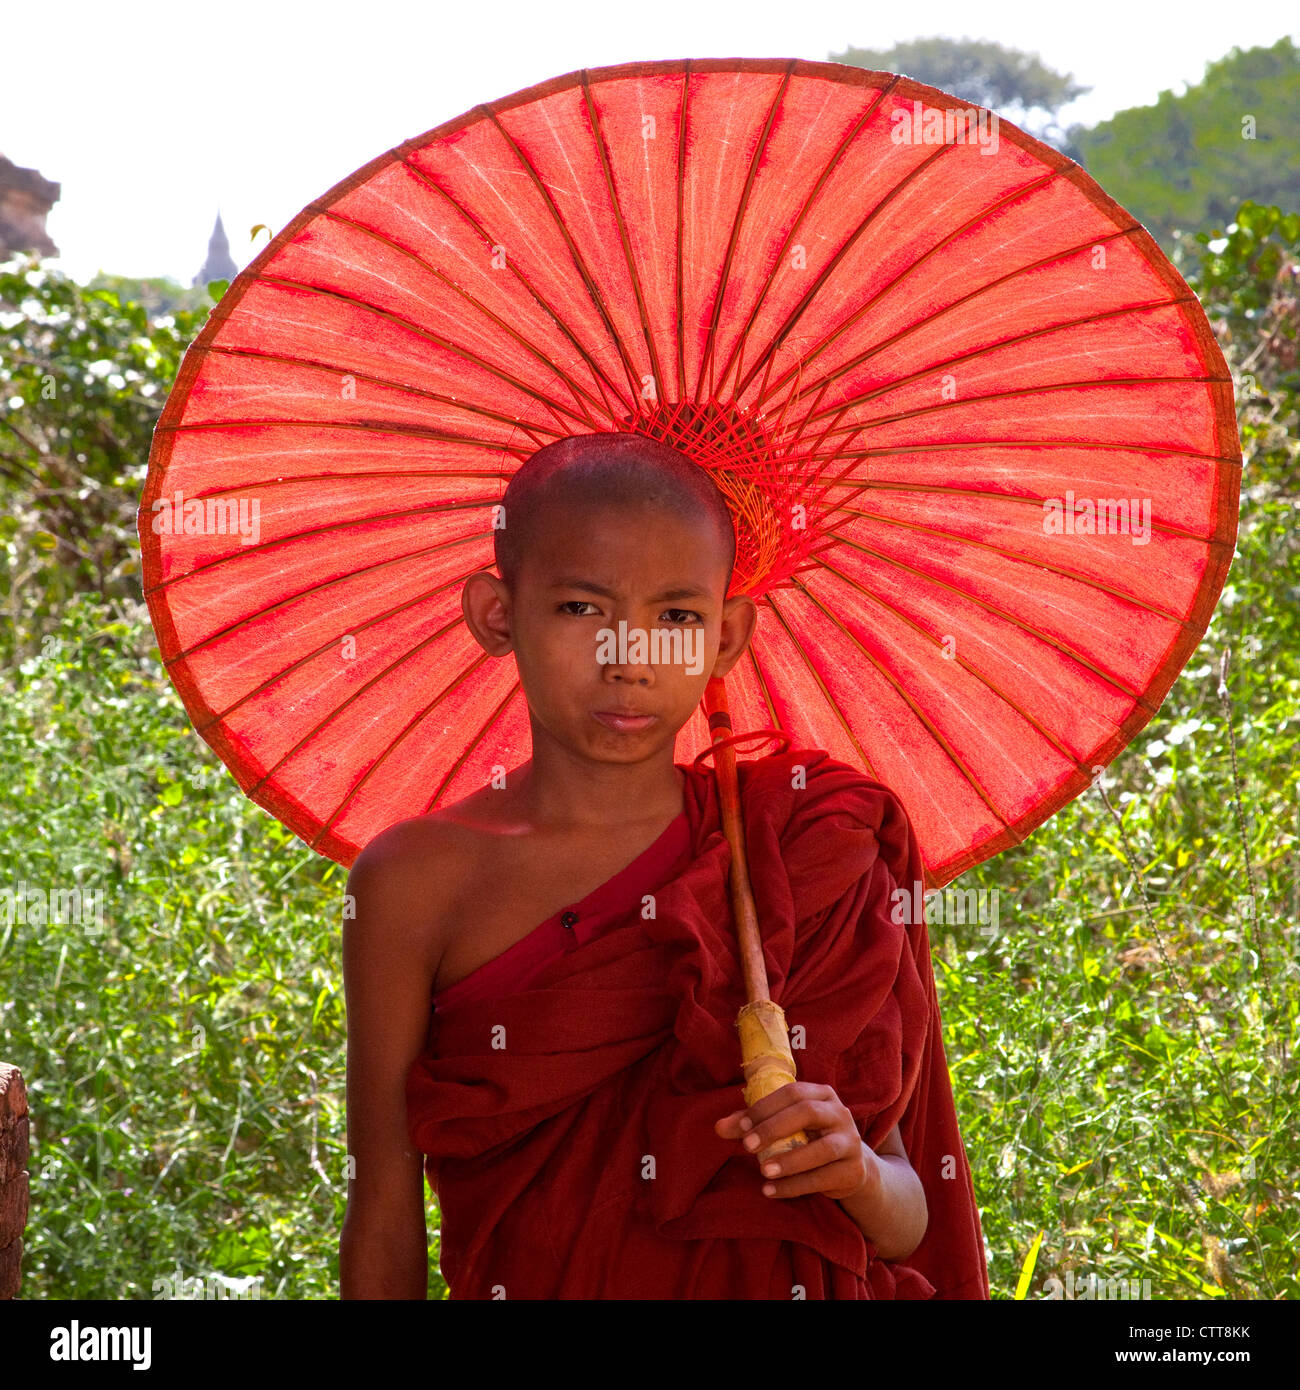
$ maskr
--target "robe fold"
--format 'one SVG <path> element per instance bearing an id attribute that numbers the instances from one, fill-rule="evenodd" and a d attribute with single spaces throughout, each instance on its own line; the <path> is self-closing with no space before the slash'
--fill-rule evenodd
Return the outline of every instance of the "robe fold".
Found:
<path id="1" fill-rule="evenodd" d="M 409 1133 L 441 1202 L 441 1268 L 452 1299 L 987 1299 L 988 1282 L 978 1209 L 952 1099 L 925 923 L 897 904 L 919 900 L 924 868 L 905 811 L 892 792 L 820 750 L 794 750 L 738 764 L 749 864 L 772 997 L 785 1009 L 798 1079 L 832 1086 L 873 1148 L 895 1125 L 926 1193 L 929 1226 L 919 1247 L 900 1261 L 883 1260 L 839 1202 L 821 1193 L 767 1198 L 755 1157 L 713 1131 L 716 1120 L 745 1105 L 735 1015 L 745 1000 L 728 887 L 730 848 L 723 832 L 714 775 L 686 767 L 685 811 L 652 848 L 600 888 L 437 997 L 426 1048 L 411 1067 L 406 1086 Z"/>

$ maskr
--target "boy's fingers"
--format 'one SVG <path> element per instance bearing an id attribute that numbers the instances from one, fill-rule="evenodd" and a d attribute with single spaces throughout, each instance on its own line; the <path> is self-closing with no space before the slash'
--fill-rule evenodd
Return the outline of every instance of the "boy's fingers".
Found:
<path id="1" fill-rule="evenodd" d="M 802 1130 L 828 1131 L 836 1128 L 834 1115 L 828 1102 L 812 1099 L 802 1099 L 785 1107 L 756 1125 L 744 1138 L 745 1147 L 755 1153 Z M 748 1142 L 755 1137 L 758 1143 Z"/>
<path id="2" fill-rule="evenodd" d="M 740 1127 L 745 1134 L 758 1123 L 783 1109 L 801 1097 L 805 1091 L 811 1089 L 809 1083 L 789 1083 L 759 1100 L 752 1106 L 733 1111 L 719 1122 L 731 1125 L 740 1124 L 741 1117 L 745 1117 L 748 1122 Z"/>
<path id="3" fill-rule="evenodd" d="M 853 1169 L 849 1159 L 839 1159 L 815 1171 L 805 1172 L 786 1177 L 770 1178 L 763 1176 L 764 1195 L 773 1201 L 819 1191 L 836 1190 L 847 1183 Z M 770 1194 L 765 1191 L 770 1186 L 776 1190 Z"/>
<path id="4" fill-rule="evenodd" d="M 824 1099 L 832 1094 L 830 1088 L 813 1083 L 796 1081 L 786 1084 L 758 1100 L 744 1112 L 756 1126 L 781 1111 L 807 1099 Z"/>
<path id="5" fill-rule="evenodd" d="M 811 1137 L 808 1143 L 760 1162 L 760 1170 L 764 1179 L 770 1181 L 822 1167 L 850 1157 L 851 1146 L 839 1130 Z M 774 1165 L 777 1170 L 774 1174 L 767 1170 Z"/>

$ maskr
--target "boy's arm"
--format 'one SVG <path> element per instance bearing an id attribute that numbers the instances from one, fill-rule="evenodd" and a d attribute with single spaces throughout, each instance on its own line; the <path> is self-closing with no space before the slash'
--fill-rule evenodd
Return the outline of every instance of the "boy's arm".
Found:
<path id="1" fill-rule="evenodd" d="M 423 1299 L 427 1297 L 428 1253 L 421 1154 L 412 1148 L 407 1134 L 405 1088 L 407 1073 L 426 1042 L 430 1018 L 430 989 L 436 967 L 428 910 L 429 869 L 417 873 L 421 857 L 411 831 L 402 825 L 377 838 L 355 861 L 347 882 L 355 916 L 344 924 L 343 955 L 347 1024 L 346 1088 L 348 1153 L 354 1163 L 340 1243 L 340 1292 L 343 1299 Z"/>
<path id="2" fill-rule="evenodd" d="M 894 1260 L 905 1258 L 921 1243 L 928 1225 L 928 1210 L 924 1190 L 919 1177 L 911 1166 L 901 1139 L 900 1129 L 896 1124 L 875 1151 L 862 1141 L 868 1177 L 862 1188 L 851 1197 L 839 1199 L 841 1205 L 876 1249 L 881 1259 Z"/>

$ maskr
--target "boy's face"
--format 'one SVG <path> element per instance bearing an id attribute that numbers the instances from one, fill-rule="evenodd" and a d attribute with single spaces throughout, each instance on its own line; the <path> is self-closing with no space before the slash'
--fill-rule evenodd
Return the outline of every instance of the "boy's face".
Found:
<path id="1" fill-rule="evenodd" d="M 483 648 L 497 657 L 513 649 L 530 710 L 534 741 L 546 736 L 572 752 L 599 762 L 638 763 L 668 748 L 699 703 L 710 675 L 726 673 L 747 647 L 758 615 L 752 600 L 742 595 L 725 601 L 727 554 L 708 516 L 684 518 L 656 506 L 573 508 L 544 510 L 534 531 L 536 539 L 522 560 L 513 595 L 497 576 L 480 572 L 467 581 L 463 602 L 467 620 Z"/>

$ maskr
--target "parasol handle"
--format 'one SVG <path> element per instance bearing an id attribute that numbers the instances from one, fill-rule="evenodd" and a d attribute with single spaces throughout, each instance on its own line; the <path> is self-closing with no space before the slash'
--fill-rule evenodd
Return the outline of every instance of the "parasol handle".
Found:
<path id="1" fill-rule="evenodd" d="M 734 745 L 748 735 L 733 736 L 723 677 L 709 678 L 702 703 L 708 722 L 712 747 L 695 760 L 713 756 L 723 826 L 731 851 L 730 888 L 747 1001 L 738 1012 L 736 1023 L 741 1045 L 745 1105 L 749 1106 L 795 1079 L 796 1075 L 783 1009 L 770 998 L 757 914 L 748 871 Z M 807 1134 L 802 1130 L 757 1152 L 761 1161 L 808 1143 Z M 762 731 L 786 739 L 779 731 Z"/>

